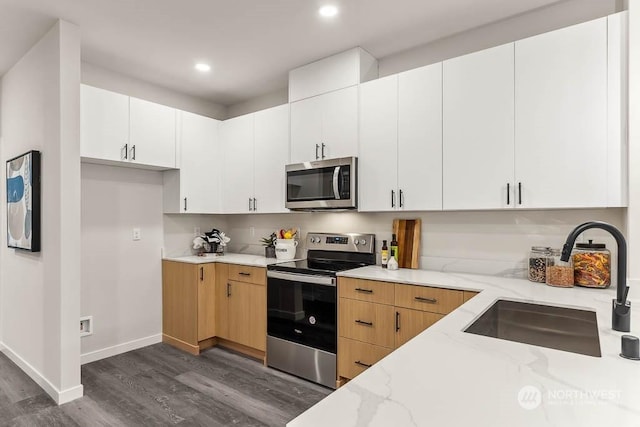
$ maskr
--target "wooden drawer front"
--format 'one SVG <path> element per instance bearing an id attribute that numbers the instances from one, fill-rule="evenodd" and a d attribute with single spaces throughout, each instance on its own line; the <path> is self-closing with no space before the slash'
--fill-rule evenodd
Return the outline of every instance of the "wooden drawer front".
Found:
<path id="1" fill-rule="evenodd" d="M 394 347 L 394 310 L 392 306 L 364 302 L 341 298 L 339 302 L 339 318 L 338 322 L 339 336 L 345 337 L 365 342 L 390 348 Z"/>
<path id="2" fill-rule="evenodd" d="M 252 267 L 240 265 L 229 264 L 228 269 L 228 276 L 229 280 L 239 281 L 249 283 L 260 285 L 266 285 L 266 269 L 261 267 Z"/>
<path id="3" fill-rule="evenodd" d="M 399 347 L 444 317 L 444 315 L 440 314 L 402 308 L 396 308 L 396 321 L 395 328 L 396 332 L 395 339 L 395 348 Z"/>
<path id="4" fill-rule="evenodd" d="M 390 305 L 394 305 L 394 283 L 348 278 L 341 278 L 338 279 L 338 290 L 340 298 L 347 298 Z"/>
<path id="5" fill-rule="evenodd" d="M 463 303 L 463 292 L 461 291 L 427 287 L 395 284 L 395 305 L 401 307 L 443 314 L 448 314 Z"/>
<path id="6" fill-rule="evenodd" d="M 470 291 L 463 291 L 463 302 L 466 302 L 478 294 L 478 292 Z"/>
<path id="7" fill-rule="evenodd" d="M 338 377 L 342 377 L 352 379 L 372 365 L 391 353 L 392 349 L 382 347 L 353 340 L 342 337 L 340 337 L 338 343 Z"/>

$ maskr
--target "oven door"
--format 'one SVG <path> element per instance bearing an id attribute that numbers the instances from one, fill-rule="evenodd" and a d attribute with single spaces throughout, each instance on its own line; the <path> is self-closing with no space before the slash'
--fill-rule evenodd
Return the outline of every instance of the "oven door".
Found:
<path id="1" fill-rule="evenodd" d="M 267 271 L 267 335 L 335 354 L 337 345 L 337 300 L 336 279 L 333 277 L 304 275 L 277 271 Z"/>
<path id="2" fill-rule="evenodd" d="M 357 159 L 353 157 L 312 162 L 290 165 L 286 166 L 286 180 L 287 190 L 286 207 L 295 210 L 328 209 L 353 209 L 357 207 L 356 183 L 357 171 Z"/>

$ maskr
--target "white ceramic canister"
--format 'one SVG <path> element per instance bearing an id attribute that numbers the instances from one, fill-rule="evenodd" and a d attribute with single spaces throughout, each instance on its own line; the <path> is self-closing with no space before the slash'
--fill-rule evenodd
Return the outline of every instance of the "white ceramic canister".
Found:
<path id="1" fill-rule="evenodd" d="M 298 241 L 291 239 L 277 239 L 275 246 L 276 258 L 280 260 L 291 260 L 295 258 L 296 252 L 296 248 L 298 244 Z"/>

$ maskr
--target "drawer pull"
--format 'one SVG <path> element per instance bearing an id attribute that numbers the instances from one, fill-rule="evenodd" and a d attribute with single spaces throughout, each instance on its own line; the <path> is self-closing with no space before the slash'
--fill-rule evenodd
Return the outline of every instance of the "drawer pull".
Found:
<path id="1" fill-rule="evenodd" d="M 358 360 L 354 362 L 356 365 L 367 368 L 370 368 L 372 365 L 364 363 Z"/>
<path id="2" fill-rule="evenodd" d="M 239 272 L 239 275 L 244 276 L 251 276 L 251 273 L 243 272 Z"/>
<path id="3" fill-rule="evenodd" d="M 372 322 L 368 322 L 364 321 L 357 319 L 359 320 L 355 320 L 355 323 L 362 325 L 371 326 L 373 326 L 373 324 Z"/>
<path id="4" fill-rule="evenodd" d="M 433 298 L 426 298 L 418 296 L 417 295 L 414 299 L 417 301 L 427 303 L 433 304 L 437 303 L 437 299 Z"/>
<path id="5" fill-rule="evenodd" d="M 397 333 L 400 329 L 400 314 L 401 313 L 397 312 L 395 314 L 395 330 Z"/>
<path id="6" fill-rule="evenodd" d="M 227 283 L 227 297 L 230 297 L 231 295 L 231 284 L 229 283 Z"/>
<path id="7" fill-rule="evenodd" d="M 373 294 L 373 290 L 372 289 L 356 288 L 355 287 L 355 291 L 364 293 Z"/>

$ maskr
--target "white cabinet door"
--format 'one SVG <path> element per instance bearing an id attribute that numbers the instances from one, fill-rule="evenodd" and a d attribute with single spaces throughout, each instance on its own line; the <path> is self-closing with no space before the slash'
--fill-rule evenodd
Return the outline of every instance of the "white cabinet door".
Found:
<path id="1" fill-rule="evenodd" d="M 358 87 L 354 86 L 325 94 L 320 96 L 322 103 L 322 132 L 321 143 L 324 147 L 321 146 L 321 159 L 336 158 L 358 156 Z"/>
<path id="2" fill-rule="evenodd" d="M 360 88 L 360 144 L 358 164 L 359 194 L 359 211 L 391 211 L 396 209 L 398 205 L 397 182 L 398 91 L 398 75 L 394 75 L 362 84 Z"/>
<path id="3" fill-rule="evenodd" d="M 291 124 L 291 163 L 301 163 L 301 162 L 318 160 L 320 156 L 320 148 L 322 132 L 322 101 L 320 96 L 319 96 L 298 101 L 290 104 Z"/>
<path id="4" fill-rule="evenodd" d="M 221 205 L 223 213 L 248 213 L 252 205 L 254 176 L 254 160 L 253 156 L 254 146 L 254 114 L 249 114 L 227 120 L 221 123 L 221 137 L 224 153 L 222 167 L 222 178 Z M 218 173 L 213 169 L 210 173 Z"/>
<path id="5" fill-rule="evenodd" d="M 221 174 L 220 170 L 221 164 L 219 153 L 219 121 L 214 119 L 182 111 L 180 115 L 179 138 L 180 154 L 180 180 L 182 212 L 193 213 L 220 213 L 220 180 Z"/>
<path id="6" fill-rule="evenodd" d="M 125 153 L 128 157 L 129 127 L 129 97 L 124 95 L 81 84 L 81 156 L 88 158 L 113 161 L 125 160 Z"/>
<path id="7" fill-rule="evenodd" d="M 400 208 L 406 210 L 442 210 L 442 62 L 399 74 L 398 111 L 398 183 Z"/>
<path id="8" fill-rule="evenodd" d="M 255 211 L 259 213 L 270 213 L 289 212 L 285 207 L 285 167 L 289 162 L 289 104 L 280 106 L 261 111 L 254 114 L 254 183 Z"/>
<path id="9" fill-rule="evenodd" d="M 160 167 L 175 168 L 176 146 L 176 110 L 170 107 L 135 98 L 130 98 L 130 141 L 129 156 L 131 162 Z"/>
<path id="10" fill-rule="evenodd" d="M 510 196 L 508 201 L 508 184 L 514 181 L 514 45 L 511 43 L 445 61 L 443 65 L 443 206 L 444 210 L 469 209 L 497 209 L 513 205 L 513 188 L 509 188 Z"/>
<path id="11" fill-rule="evenodd" d="M 529 208 L 551 208 L 607 206 L 607 18 L 596 20 L 540 35 L 516 42 L 515 47 L 515 163 L 516 185 L 522 188 L 522 201 L 517 194 L 517 206 Z"/>

